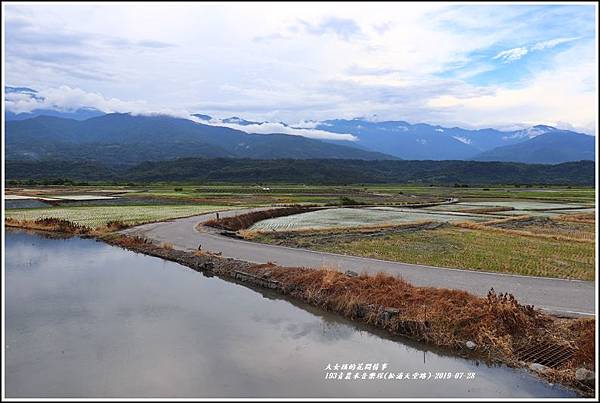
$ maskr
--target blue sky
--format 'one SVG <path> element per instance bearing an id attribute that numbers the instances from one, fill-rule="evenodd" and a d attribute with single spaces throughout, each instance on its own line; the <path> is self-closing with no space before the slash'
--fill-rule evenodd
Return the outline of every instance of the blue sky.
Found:
<path id="1" fill-rule="evenodd" d="M 539 124 L 547 124 L 594 133 L 597 117 L 596 7 L 593 3 L 574 5 L 535 5 L 505 4 L 485 5 L 414 3 L 365 3 L 201 4 L 189 3 L 167 4 L 11 4 L 5 2 L 5 85 L 36 88 L 44 100 L 8 95 L 5 107 L 19 113 L 42 107 L 66 110 L 84 106 L 110 111 L 143 113 L 160 112 L 184 117 L 192 113 L 207 113 L 217 117 L 238 116 L 256 120 L 297 122 L 363 116 L 447 125 L 506 128 Z"/>

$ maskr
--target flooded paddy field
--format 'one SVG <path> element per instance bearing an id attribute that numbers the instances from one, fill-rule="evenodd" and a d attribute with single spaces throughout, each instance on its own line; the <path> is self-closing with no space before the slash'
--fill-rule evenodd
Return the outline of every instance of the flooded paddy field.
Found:
<path id="1" fill-rule="evenodd" d="M 177 264 L 127 251 L 88 239 L 49 239 L 27 233 L 8 231 L 6 241 L 6 397 L 405 397 L 575 397 L 574 393 L 547 383 L 525 372 L 501 366 L 489 367 L 485 363 L 446 355 L 400 338 L 392 338 L 371 329 L 264 291 L 258 291 L 212 277 L 208 277 Z M 326 379 L 327 366 L 359 363 L 387 364 L 387 373 L 432 373 L 432 379 L 353 380 Z M 435 380 L 437 373 L 453 375 Z M 464 377 L 456 378 L 455 373 L 464 373 Z M 474 374 L 472 379 L 466 379 L 466 374 Z"/>
<path id="2" fill-rule="evenodd" d="M 345 208 L 321 210 L 295 215 L 264 220 L 254 224 L 249 230 L 268 231 L 283 231 L 318 228 L 352 227 L 395 224 L 423 221 L 448 222 L 469 220 L 474 221 L 484 221 L 490 218 L 483 215 L 476 215 L 435 212 L 423 210 L 382 207 L 374 208 Z"/>

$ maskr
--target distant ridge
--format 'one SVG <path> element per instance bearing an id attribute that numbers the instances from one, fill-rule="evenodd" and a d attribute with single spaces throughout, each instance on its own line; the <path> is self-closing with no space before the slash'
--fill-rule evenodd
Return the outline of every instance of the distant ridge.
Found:
<path id="1" fill-rule="evenodd" d="M 389 155 L 292 135 L 280 134 L 251 134 L 229 128 L 201 124 L 185 119 L 166 116 L 147 116 L 112 113 L 81 121 L 49 116 L 39 116 L 31 119 L 6 122 L 6 158 L 32 160 L 51 159 L 89 161 L 111 164 L 135 163 L 151 160 L 162 160 L 186 157 L 196 157 L 213 158 L 217 157 L 266 159 L 283 158 L 309 159 L 313 158 L 348 159 L 397 159 Z"/>

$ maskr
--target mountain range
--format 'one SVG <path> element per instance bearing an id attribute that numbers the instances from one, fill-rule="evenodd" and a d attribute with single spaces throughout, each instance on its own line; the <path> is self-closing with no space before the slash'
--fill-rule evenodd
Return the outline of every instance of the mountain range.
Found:
<path id="1" fill-rule="evenodd" d="M 331 143 L 341 144 L 366 150 L 378 151 L 401 159 L 414 160 L 467 160 L 536 163 L 557 163 L 582 160 L 595 160 L 595 137 L 567 130 L 562 130 L 546 125 L 537 125 L 529 128 L 511 131 L 502 131 L 490 128 L 471 130 L 456 127 L 450 128 L 422 123 L 413 124 L 403 121 L 390 121 L 376 122 L 361 118 L 346 120 L 340 119 L 311 122 L 314 129 L 341 134 L 352 134 L 357 141 L 324 140 Z M 236 117 L 221 120 L 221 122 L 241 126 L 260 125 L 267 122 L 255 122 Z M 195 114 L 198 118 L 208 121 L 212 119 L 209 115 Z"/>
<path id="2" fill-rule="evenodd" d="M 364 118 L 328 120 L 308 123 L 307 127 L 325 132 L 352 135 L 355 140 L 318 139 L 288 134 L 299 128 L 278 122 L 288 133 L 248 134 L 252 129 L 269 122 L 255 122 L 236 117 L 219 120 L 204 114 L 193 114 L 195 121 L 163 115 L 136 115 L 124 113 L 105 113 L 93 108 L 84 107 L 64 112 L 49 109 L 39 109 L 26 113 L 16 113 L 5 110 L 6 158 L 16 160 L 39 160 L 50 159 L 70 161 L 86 160 L 114 164 L 133 164 L 141 162 L 190 157 L 202 158 L 301 159 L 350 159 L 373 160 L 395 159 L 416 160 L 459 160 L 496 161 L 551 164 L 582 160 L 595 160 L 595 136 L 539 125 L 520 130 L 502 131 L 490 128 L 472 130 L 455 127 L 450 128 L 422 123 L 413 124 L 403 121 L 374 121 Z M 35 100 L 44 100 L 35 90 L 24 87 L 6 87 L 5 91 Z"/>
<path id="3" fill-rule="evenodd" d="M 469 130 L 456 127 L 449 128 L 420 123 L 412 124 L 402 121 L 373 122 L 362 119 L 330 120 L 318 123 L 314 128 L 337 133 L 351 133 L 359 139 L 355 144 L 364 148 L 387 153 L 403 159 L 418 160 L 462 160 L 503 161 L 533 163 L 558 163 L 570 161 L 595 160 L 595 137 L 566 130 L 560 130 L 550 126 L 538 125 L 526 129 L 511 131 L 501 131 L 494 129 L 485 129 Z"/>
<path id="4" fill-rule="evenodd" d="M 389 155 L 293 135 L 279 134 L 252 134 L 228 128 L 201 124 L 186 119 L 163 116 L 140 116 L 113 113 L 80 121 L 50 116 L 39 116 L 31 119 L 6 121 L 6 159 L 19 160 L 40 160 L 47 159 L 96 161 L 111 164 L 132 164 L 144 161 L 153 161 L 187 157 L 216 158 L 242 158 L 265 159 L 283 158 L 306 159 L 318 158 L 325 159 L 396 159 Z"/>

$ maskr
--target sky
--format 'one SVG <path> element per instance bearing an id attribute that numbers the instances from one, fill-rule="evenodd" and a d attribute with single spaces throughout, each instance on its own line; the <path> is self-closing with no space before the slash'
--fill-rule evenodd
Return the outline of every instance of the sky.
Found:
<path id="1" fill-rule="evenodd" d="M 15 112 L 27 112 L 40 107 L 66 111 L 89 106 L 108 112 L 164 113 L 182 117 L 198 112 L 220 118 L 239 116 L 251 120 L 274 122 L 260 130 L 278 130 L 277 121 L 303 127 L 304 135 L 318 137 L 324 133 L 310 130 L 317 120 L 363 117 L 375 120 L 400 120 L 469 128 L 490 127 L 505 129 L 544 124 L 595 134 L 597 101 L 596 4 L 560 5 L 425 3 L 128 3 L 75 4 L 3 3 L 5 38 L 4 85 L 37 89 L 39 97 L 5 94 L 5 108 Z"/>

